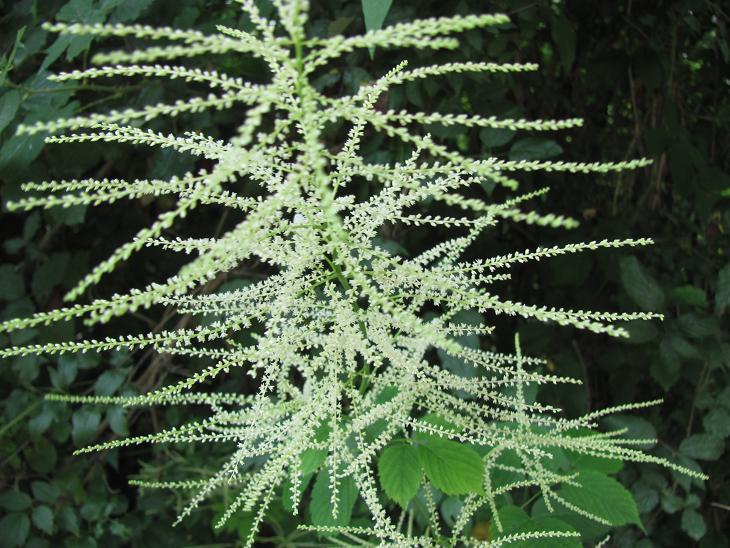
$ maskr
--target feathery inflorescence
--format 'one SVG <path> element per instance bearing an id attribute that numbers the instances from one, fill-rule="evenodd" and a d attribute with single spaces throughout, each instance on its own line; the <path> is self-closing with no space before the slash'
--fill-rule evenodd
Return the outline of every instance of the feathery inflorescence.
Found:
<path id="1" fill-rule="evenodd" d="M 538 488 L 548 508 L 567 504 L 557 489 L 578 479 L 551 466 L 551 452 L 561 448 L 591 456 L 656 463 L 699 476 L 634 448 L 637 441 L 597 431 L 597 419 L 608 413 L 641 408 L 658 402 L 625 405 L 568 420 L 557 409 L 528 400 L 524 391 L 529 385 L 578 381 L 542 373 L 544 361 L 521 355 L 518 340 L 514 354 L 503 354 L 459 343 L 461 337 L 489 333 L 491 328 L 462 320 L 464 311 L 533 319 L 620 337 L 628 335 L 620 322 L 658 318 L 655 314 L 565 310 L 501 299 L 494 282 L 507 279 L 513 265 L 569 253 L 651 244 L 647 238 L 582 242 L 469 261 L 459 259 L 482 232 L 505 220 L 570 229 L 578 223 L 570 218 L 521 210 L 522 203 L 543 193 L 539 190 L 498 204 L 475 198 L 465 190 L 485 182 L 517 189 L 516 173 L 535 170 L 601 174 L 646 166 L 647 160 L 583 163 L 469 158 L 432 140 L 420 126 L 435 124 L 533 131 L 562 130 L 581 126 L 581 119 L 529 120 L 431 113 L 383 111 L 375 103 L 391 87 L 424 78 L 460 73 L 514 73 L 538 69 L 533 63 L 453 63 L 409 69 L 404 62 L 352 95 L 333 98 L 319 93 L 310 82 L 320 68 L 357 48 L 455 48 L 455 32 L 507 24 L 506 15 L 479 15 L 412 21 L 352 37 L 306 38 L 307 0 L 273 0 L 278 20 L 263 19 L 252 0 L 237 0 L 255 26 L 253 33 L 221 26 L 215 34 L 140 26 L 53 23 L 47 31 L 100 37 L 131 36 L 160 43 L 143 49 L 97 54 L 98 67 L 54 75 L 56 81 L 125 77 L 181 79 L 209 88 L 208 95 L 133 109 L 86 115 L 20 127 L 22 133 L 48 132 L 47 143 L 100 142 L 162 147 L 206 159 L 207 168 L 167 180 L 91 179 L 27 183 L 33 195 L 8 205 L 13 210 L 99 204 L 148 196 L 173 196 L 176 203 L 86 275 L 65 299 L 75 301 L 133 254 L 150 245 L 189 255 L 186 265 L 174 276 L 127 293 L 0 323 L 3 332 L 79 317 L 91 325 L 158 304 L 175 307 L 179 313 L 212 319 L 188 328 L 110 338 L 13 347 L 0 350 L 2 356 L 147 348 L 182 357 L 207 357 L 213 364 L 178 382 L 139 396 L 97 398 L 55 394 L 51 399 L 81 403 L 140 405 L 205 405 L 211 410 L 205 419 L 149 435 L 113 440 L 79 450 L 84 452 L 143 443 L 228 443 L 232 452 L 223 466 L 206 477 L 180 482 L 135 482 L 145 488 L 181 488 L 191 495 L 179 521 L 223 485 L 236 492 L 220 523 L 239 510 L 253 511 L 257 518 L 248 545 L 280 485 L 287 481 L 295 513 L 306 481 L 300 465 L 304 452 L 316 460 L 314 469 L 327 470 L 332 501 L 353 484 L 372 515 L 372 527 L 308 527 L 329 534 L 348 533 L 392 545 L 429 545 L 439 533 L 438 516 L 423 537 L 407 536 L 384 505 L 374 473 L 374 461 L 393 440 L 435 436 L 482 448 L 483 487 L 468 495 L 450 532 L 453 542 L 472 542 L 462 532 L 478 508 L 489 507 L 499 529 L 496 498 L 515 489 Z M 241 106 L 245 114 L 234 137 L 224 142 L 199 133 L 168 135 L 144 128 L 152 119 Z M 383 223 L 452 228 L 459 234 L 412 257 L 395 256 L 376 244 Z M 203 204 L 235 209 L 243 219 L 221 236 L 195 239 L 165 238 L 167 230 Z M 268 84 L 253 84 L 217 71 L 167 63 L 226 52 L 259 57 L 272 73 Z M 367 162 L 360 154 L 361 139 L 372 130 L 403 142 L 413 151 L 407 160 L 387 165 Z M 205 294 L 206 284 L 252 258 L 268 267 L 269 276 L 233 291 Z M 251 375 L 259 386 L 255 394 L 207 393 L 203 384 L 225 375 Z M 349 123 L 346 141 L 334 151 L 324 145 L 323 128 L 334 120 Z M 426 355 L 433 348 L 479 372 L 468 378 L 437 364 Z M 572 536 L 562 530 L 504 535 L 490 547 L 521 540 Z M 441 202 L 458 216 L 423 215 L 423 203 Z M 356 181 L 369 180 L 371 197 L 359 200 L 352 191 Z M 260 332 L 248 345 L 232 341 L 235 334 L 255 328 Z M 496 486 L 493 473 L 507 470 L 514 480 Z M 571 508 L 587 517 L 602 520 L 581 508 Z"/>

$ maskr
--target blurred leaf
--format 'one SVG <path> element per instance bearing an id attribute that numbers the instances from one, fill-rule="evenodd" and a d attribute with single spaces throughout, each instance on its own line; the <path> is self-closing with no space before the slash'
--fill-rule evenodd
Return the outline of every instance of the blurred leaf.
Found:
<path id="1" fill-rule="evenodd" d="M 72 437 L 75 445 L 79 446 L 84 445 L 91 441 L 96 433 L 101 420 L 101 416 L 99 412 L 84 408 L 74 411 L 72 419 Z"/>
<path id="2" fill-rule="evenodd" d="M 25 510 L 30 507 L 32 500 L 26 493 L 16 490 L 11 491 L 6 491 L 0 494 L 0 507 L 9 512 L 19 512 Z"/>
<path id="3" fill-rule="evenodd" d="M 47 474 L 53 470 L 57 463 L 57 451 L 53 444 L 44 438 L 39 438 L 30 449 L 26 451 L 26 457 L 33 470 L 40 474 Z"/>
<path id="4" fill-rule="evenodd" d="M 509 153 L 509 159 L 515 161 L 524 160 L 531 161 L 546 160 L 557 156 L 562 153 L 562 148 L 554 141 L 546 138 L 528 137 L 516 141 L 511 147 Z"/>
<path id="5" fill-rule="evenodd" d="M 20 92 L 16 90 L 9 90 L 0 97 L 0 131 L 1 133 L 13 119 L 21 103 L 22 97 Z"/>
<path id="6" fill-rule="evenodd" d="M 500 128 L 482 128 L 479 133 L 479 137 L 483 144 L 489 148 L 495 148 L 506 144 L 511 141 L 516 131 Z"/>
<path id="7" fill-rule="evenodd" d="M 8 301 L 14 300 L 22 297 L 25 293 L 25 287 L 23 278 L 13 265 L 0 265 L 0 299 Z"/>
<path id="8" fill-rule="evenodd" d="M 715 308 L 716 312 L 723 312 L 730 304 L 730 263 L 728 263 L 719 273 L 717 278 L 715 300 Z"/>
<path id="9" fill-rule="evenodd" d="M 626 292 L 639 307 L 646 311 L 661 311 L 664 306 L 664 295 L 662 290 L 653 278 L 641 264 L 635 256 L 630 256 L 621 258 L 620 265 L 620 275 L 623 286 Z"/>
<path id="10" fill-rule="evenodd" d="M 94 386 L 95 393 L 100 396 L 110 396 L 115 393 L 120 386 L 124 383 L 127 375 L 127 369 L 114 369 L 106 371 L 99 376 Z"/>
<path id="11" fill-rule="evenodd" d="M 30 520 L 26 514 L 12 513 L 7 515 L 0 520 L 0 530 L 1 532 L 0 541 L 3 547 L 17 547 L 25 545 L 30 529 Z"/>
<path id="12" fill-rule="evenodd" d="M 570 22 L 564 16 L 555 16 L 551 18 L 551 35 L 553 40 L 556 44 L 560 58 L 565 74 L 570 74 L 575 59 L 576 45 L 576 32 Z"/>
<path id="13" fill-rule="evenodd" d="M 706 295 L 702 289 L 689 285 L 683 285 L 673 289 L 671 293 L 672 298 L 676 301 L 699 307 L 705 307 L 708 303 Z"/>
<path id="14" fill-rule="evenodd" d="M 35 481 L 31 483 L 31 488 L 34 498 L 39 501 L 50 504 L 54 503 L 60 495 L 60 489 L 54 484 L 42 481 Z"/>
<path id="15" fill-rule="evenodd" d="M 602 426 L 608 430 L 614 431 L 616 430 L 627 429 L 626 433 L 621 437 L 629 439 L 647 439 L 656 440 L 657 436 L 657 432 L 654 426 L 647 420 L 638 416 L 628 415 L 612 415 L 601 421 Z M 639 445 L 636 447 L 646 450 L 650 449 L 656 445 L 656 441 L 646 444 Z"/>
<path id="16" fill-rule="evenodd" d="M 683 511 L 681 521 L 682 530 L 689 536 L 696 541 L 698 541 L 703 537 L 704 537 L 707 531 L 707 527 L 704 518 L 695 510 L 687 508 Z"/>
<path id="17" fill-rule="evenodd" d="M 700 433 L 702 434 L 694 434 L 682 441 L 679 448 L 680 453 L 687 457 L 694 459 L 713 461 L 718 459 L 723 455 L 725 444 L 723 439 L 711 434 Z"/>
<path id="18" fill-rule="evenodd" d="M 42 505 L 34 508 L 32 515 L 32 521 L 37 528 L 49 535 L 53 533 L 53 528 L 54 522 L 52 510 L 48 506 Z"/>
<path id="19" fill-rule="evenodd" d="M 730 436 L 730 414 L 727 410 L 720 407 L 717 407 L 710 410 L 708 414 L 703 417 L 703 425 L 706 432 L 720 438 L 724 438 Z"/>

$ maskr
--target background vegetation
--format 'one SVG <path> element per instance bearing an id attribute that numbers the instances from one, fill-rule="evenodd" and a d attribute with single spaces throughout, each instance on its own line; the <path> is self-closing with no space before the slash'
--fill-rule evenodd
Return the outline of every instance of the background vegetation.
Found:
<path id="1" fill-rule="evenodd" d="M 486 79 L 465 75 L 409 84 L 388 95 L 386 108 L 540 118 L 584 117 L 585 128 L 543 139 L 500 131 L 432 127 L 434 137 L 475 156 L 499 155 L 516 159 L 617 160 L 645 155 L 656 160 L 648 169 L 618 176 L 555 175 L 521 179 L 525 190 L 550 185 L 552 191 L 533 207 L 581 218 L 582 226 L 572 232 L 511 228 L 480 240 L 475 252 L 492 255 L 526 247 L 594 239 L 651 236 L 658 244 L 634 256 L 609 253 L 574 255 L 521 269 L 509 289 L 527 302 L 587 309 L 663 311 L 668 318 L 661 324 L 630 326 L 632 337 L 626 343 L 541 324 L 499 324 L 494 343 L 510 350 L 510 331 L 518 327 L 526 351 L 547 357 L 554 372 L 584 378 L 585 386 L 541 391 L 538 398 L 559 403 L 570 414 L 637 399 L 664 398 L 665 403 L 651 412 L 609 419 L 639 437 L 657 437 L 660 443 L 650 450 L 711 475 L 704 485 L 648 465 L 626 466 L 618 476 L 636 497 L 647 534 L 634 527 L 623 529 L 611 541 L 614 546 L 728 546 L 730 492 L 727 438 L 730 433 L 730 257 L 730 134 L 730 10 L 710 0 L 589 2 L 549 0 L 512 0 L 441 2 L 395 0 L 384 23 L 456 13 L 503 11 L 513 16 L 513 28 L 495 35 L 480 31 L 466 33 L 459 51 L 436 54 L 443 60 L 539 61 L 539 73 Z M 150 390 L 183 373 L 185 365 L 148 354 L 115 354 L 109 359 L 80 354 L 51 361 L 31 356 L 0 363 L 0 546 L 132 546 L 232 545 L 247 526 L 245 518 L 234 520 L 224 534 L 214 535 L 211 524 L 223 505 L 210 504 L 176 529 L 169 528 L 180 501 L 167 492 L 139 491 L 127 484 L 128 477 L 158 478 L 182 460 L 189 469 L 208 468 L 217 454 L 193 455 L 183 446 L 129 448 L 72 458 L 73 449 L 97 439 L 150 431 L 186 420 L 178 410 L 129 412 L 115 407 L 79 407 L 42 401 L 48 391 L 106 395 Z M 130 22 L 211 29 L 217 23 L 238 25 L 239 9 L 227 2 L 208 0 L 0 0 L 0 193 L 3 203 L 19 195 L 21 182 L 54 178 L 134 176 L 167 177 L 193 167 L 177 155 L 119 146 L 43 146 L 42 135 L 14 137 L 17 124 L 52 119 L 83 111 L 138 106 L 200 91 L 182 81 L 175 92 L 145 78 L 124 87 L 105 81 L 62 84 L 46 81 L 49 71 L 87 67 L 92 40 L 51 36 L 39 27 L 44 20 Z M 4 320 L 60 306 L 64 291 L 167 204 L 161 200 L 85 210 L 81 207 L 17 215 L 1 212 L 0 314 Z M 417 67 L 431 54 L 405 50 L 386 55 L 358 52 L 320 78 L 318 86 L 332 95 L 353 91 L 406 58 Z M 320 0 L 313 2 L 311 33 L 326 36 L 364 30 L 361 0 Z M 96 290 L 106 295 L 168 276 L 178 265 L 142 253 Z M 198 129 L 212 135 L 229 136 L 237 124 L 234 112 L 189 115 L 181 128 L 154 122 L 160 130 Z M 0 345 L 69 339 L 87 328 L 70 323 L 52 328 L 30 329 L 0 337 Z M 439 234 L 394 225 L 383 237 L 383 244 L 408 253 Z M 297 521 L 287 516 L 283 502 L 268 516 L 263 538 L 295 541 Z M 229 74 L 263 80 L 262 66 L 224 57 L 218 60 Z M 403 152 L 373 137 L 370 142 L 371 160 L 399 160 Z M 114 325 L 111 329 L 162 329 L 170 315 L 163 312 L 154 319 L 139 315 L 136 325 Z M 260 275 L 253 263 L 215 283 L 233 285 Z M 227 220 L 212 212 L 206 222 L 225 230 Z M 452 501 L 444 499 L 439 509 L 448 522 Z M 245 390 L 243 380 L 228 390 Z M 195 225 L 180 230 L 195 235 Z"/>

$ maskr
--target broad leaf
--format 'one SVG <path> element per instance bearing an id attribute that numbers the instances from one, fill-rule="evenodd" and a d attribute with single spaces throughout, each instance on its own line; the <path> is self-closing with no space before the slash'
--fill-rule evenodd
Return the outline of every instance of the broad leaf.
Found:
<path id="1" fill-rule="evenodd" d="M 437 438 L 432 438 L 418 446 L 418 457 L 427 477 L 435 487 L 448 495 L 460 495 L 474 493 L 483 493 L 484 465 L 478 453 L 466 445 L 454 441 Z"/>
<path id="2" fill-rule="evenodd" d="M 717 436 L 710 434 L 702 433 L 692 435 L 681 442 L 679 449 L 680 453 L 685 456 L 694 459 L 712 461 L 719 459 L 723 454 L 725 446 L 724 440 Z"/>
<path id="3" fill-rule="evenodd" d="M 0 533 L 3 547 L 8 547 L 12 548 L 22 546 L 24 546 L 30 529 L 30 520 L 26 514 L 12 513 L 7 515 L 0 520 Z"/>
<path id="4" fill-rule="evenodd" d="M 408 443 L 388 447 L 383 451 L 378 461 L 378 469 L 381 486 L 389 497 L 405 508 L 408 502 L 417 494 L 420 484 L 422 471 L 418 459 L 418 450 Z"/>
<path id="5" fill-rule="evenodd" d="M 620 273 L 622 284 L 626 292 L 637 305 L 644 310 L 649 311 L 661 311 L 664 306 L 664 295 L 662 290 L 653 278 L 634 256 L 621 258 L 620 265 Z"/>
<path id="6" fill-rule="evenodd" d="M 630 492 L 617 481 L 601 473 L 589 470 L 581 470 L 576 479 L 577 485 L 564 485 L 558 493 L 568 502 L 608 522 L 613 526 L 619 526 L 629 524 L 636 524 L 643 528 L 636 504 Z"/>

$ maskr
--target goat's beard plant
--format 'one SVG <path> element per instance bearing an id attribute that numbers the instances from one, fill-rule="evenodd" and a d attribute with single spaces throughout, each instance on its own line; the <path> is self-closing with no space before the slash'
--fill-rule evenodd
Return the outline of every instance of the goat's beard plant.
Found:
<path id="1" fill-rule="evenodd" d="M 436 124 L 537 131 L 580 127 L 580 119 L 534 121 L 377 110 L 376 101 L 389 87 L 430 77 L 466 72 L 514 72 L 536 70 L 533 64 L 455 63 L 407 69 L 404 63 L 351 96 L 328 98 L 314 89 L 311 78 L 331 61 L 358 48 L 455 48 L 454 32 L 507 24 L 505 15 L 480 15 L 416 21 L 349 38 L 309 39 L 305 36 L 306 0 L 274 0 L 277 22 L 263 19 L 252 0 L 238 0 L 256 29 L 251 33 L 220 26 L 215 34 L 140 26 L 49 24 L 48 30 L 88 36 L 127 36 L 164 41 L 162 46 L 97 55 L 102 67 L 54 75 L 56 81 L 123 76 L 182 78 L 219 90 L 207 97 L 41 123 L 20 129 L 23 133 L 49 132 L 52 143 L 99 141 L 166 147 L 207 159 L 212 167 L 168 180 L 80 180 L 27 183 L 26 190 L 51 192 L 8 204 L 13 209 L 94 204 L 151 195 L 176 196 L 176 205 L 90 272 L 66 297 L 71 302 L 137 251 L 148 245 L 195 255 L 174 277 L 126 293 L 2 323 L 5 332 L 72 318 L 84 318 L 89 326 L 153 305 L 173 305 L 180 313 L 217 318 L 197 327 L 121 337 L 2 349 L 2 356 L 149 348 L 176 356 L 209 358 L 214 364 L 174 384 L 138 396 L 99 398 L 56 394 L 55 400 L 135 406 L 207 404 L 209 417 L 151 435 L 109 441 L 79 451 L 93 451 L 142 443 L 227 443 L 233 448 L 222 469 L 186 482 L 136 483 L 146 487 L 180 487 L 192 493 L 179 521 L 223 485 L 237 493 L 219 523 L 241 510 L 254 513 L 249 546 L 274 497 L 283 496 L 295 514 L 315 472 L 309 528 L 325 534 L 357 536 L 384 544 L 423 545 L 478 542 L 467 534 L 476 512 L 489 512 L 492 521 L 491 546 L 534 539 L 577 544 L 578 532 L 564 525 L 509 532 L 499 508 L 514 489 L 539 491 L 548 510 L 558 507 L 611 526 L 638 520 L 638 515 L 614 519 L 577 502 L 572 494 L 596 478 L 594 469 L 558 465 L 560 454 L 611 464 L 618 459 L 659 463 L 699 477 L 696 473 L 631 448 L 647 440 L 623 439 L 620 432 L 596 433 L 596 420 L 611 411 L 643 407 L 657 402 L 626 405 L 567 420 L 555 409 L 525 397 L 528 385 L 576 381 L 541 373 L 543 360 L 522 356 L 517 339 L 515 354 L 503 354 L 462 343 L 491 329 L 463 320 L 466 311 L 531 318 L 618 337 L 627 335 L 615 322 L 658 317 L 647 313 L 613 313 L 555 309 L 501 299 L 489 288 L 517 263 L 586 250 L 647 245 L 648 239 L 608 240 L 544 248 L 468 262 L 458 259 L 481 232 L 502 220 L 568 228 L 575 222 L 560 216 L 521 212 L 519 204 L 542 193 L 534 192 L 497 205 L 465 195 L 463 190 L 483 182 L 517 188 L 512 172 L 537 170 L 605 173 L 644 166 L 646 159 L 614 163 L 581 163 L 467 158 L 436 143 L 413 125 Z M 225 143 L 200 134 L 165 135 L 141 128 L 149 119 L 244 105 L 247 112 L 235 136 Z M 462 233 L 409 259 L 391 254 L 374 243 L 384 222 L 455 228 Z M 263 58 L 273 75 L 269 84 L 254 85 L 218 72 L 160 63 L 226 51 Z M 220 238 L 166 240 L 164 232 L 197 207 L 212 204 L 241 211 L 243 219 Z M 381 132 L 411 147 L 410 159 L 390 165 L 367 163 L 358 153 L 365 130 Z M 227 293 L 202 294 L 205 284 L 254 258 L 275 272 L 263 280 Z M 256 394 L 206 392 L 203 386 L 219 376 L 247 374 L 258 380 Z M 403 513 L 419 492 L 431 517 L 419 536 L 403 529 Z M 465 497 L 448 534 L 439 519 L 434 500 L 440 493 Z M 323 144 L 323 127 L 341 119 L 350 125 L 346 140 L 335 153 Z M 425 354 L 430 348 L 480 371 L 470 378 L 438 365 Z M 361 497 L 371 515 L 370 526 L 347 527 L 356 498 Z M 429 200 L 443 202 L 455 212 L 450 216 L 424 216 L 414 209 Z M 360 201 L 349 191 L 362 179 L 369 181 L 373 196 Z M 234 342 L 233 335 L 258 329 L 250 345 Z M 244 184 L 248 194 L 234 192 Z"/>

